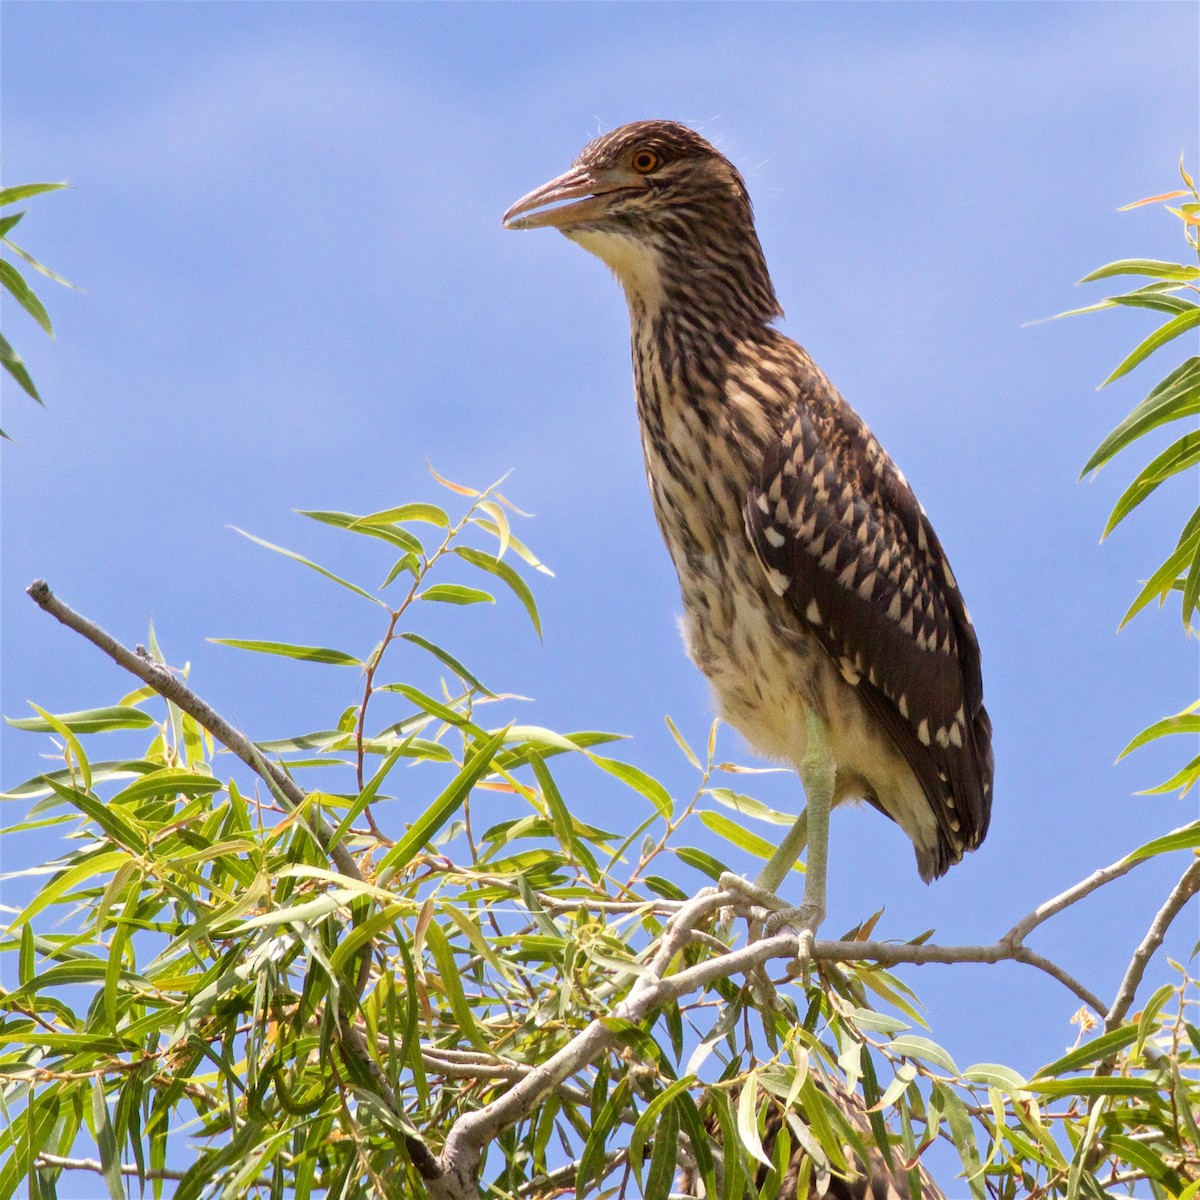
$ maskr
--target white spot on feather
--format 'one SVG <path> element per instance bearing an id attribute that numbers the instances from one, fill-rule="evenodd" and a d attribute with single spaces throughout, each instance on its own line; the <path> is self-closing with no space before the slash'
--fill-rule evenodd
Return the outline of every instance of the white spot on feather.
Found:
<path id="1" fill-rule="evenodd" d="M 931 742 L 928 719 L 923 718 L 917 728 L 917 735 L 920 742 L 926 746 L 930 746 Z"/>
<path id="2" fill-rule="evenodd" d="M 768 582 L 772 589 L 778 596 L 782 596 L 786 591 L 790 583 L 789 577 L 783 573 L 773 568 L 768 568 L 766 572 Z"/>
<path id="3" fill-rule="evenodd" d="M 805 616 L 807 620 L 813 624 L 818 625 L 821 623 L 821 616 L 818 604 L 814 597 L 809 603 L 805 611 Z"/>

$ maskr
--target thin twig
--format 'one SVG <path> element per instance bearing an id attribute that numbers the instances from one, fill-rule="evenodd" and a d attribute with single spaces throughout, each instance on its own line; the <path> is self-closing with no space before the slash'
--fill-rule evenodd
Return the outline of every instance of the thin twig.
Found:
<path id="1" fill-rule="evenodd" d="M 1149 961 L 1160 946 L 1169 927 L 1191 897 L 1200 892 L 1200 859 L 1191 864 L 1178 881 L 1154 919 L 1132 958 L 1105 1021 L 1106 1030 L 1111 1030 L 1121 1023 L 1132 1004 L 1139 984 Z"/>

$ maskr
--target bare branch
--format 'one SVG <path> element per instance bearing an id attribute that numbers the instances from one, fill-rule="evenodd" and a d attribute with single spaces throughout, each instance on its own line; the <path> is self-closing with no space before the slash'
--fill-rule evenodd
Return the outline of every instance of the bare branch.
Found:
<path id="1" fill-rule="evenodd" d="M 1107 1030 L 1113 1029 L 1123 1020 L 1135 997 L 1136 991 L 1149 961 L 1160 946 L 1169 927 L 1191 897 L 1200 892 L 1200 859 L 1191 864 L 1178 881 L 1154 919 L 1129 964 L 1112 1005 L 1107 1014 L 1105 1024 Z"/>
<path id="2" fill-rule="evenodd" d="M 262 778 L 272 792 L 281 795 L 291 809 L 302 808 L 306 802 L 306 794 L 285 771 L 267 760 L 254 744 L 164 666 L 145 654 L 130 650 L 97 625 L 75 611 L 55 596 L 45 581 L 35 579 L 26 592 L 42 609 L 98 647 L 121 666 L 192 717 L 217 740 Z M 316 813 L 306 814 L 316 837 L 342 873 L 360 883 L 364 880 L 353 857 L 341 844 L 330 847 L 332 832 Z"/>

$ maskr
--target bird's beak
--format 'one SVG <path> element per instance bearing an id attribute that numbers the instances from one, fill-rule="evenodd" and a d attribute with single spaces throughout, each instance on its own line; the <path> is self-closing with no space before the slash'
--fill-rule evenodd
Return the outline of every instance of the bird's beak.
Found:
<path id="1" fill-rule="evenodd" d="M 567 228 L 586 221 L 602 213 L 606 207 L 605 196 L 618 191 L 637 190 L 646 186 L 641 176 L 621 170 L 598 171 L 584 166 L 577 166 L 531 192 L 512 205 L 502 217 L 506 229 L 529 229 L 543 227 Z"/>

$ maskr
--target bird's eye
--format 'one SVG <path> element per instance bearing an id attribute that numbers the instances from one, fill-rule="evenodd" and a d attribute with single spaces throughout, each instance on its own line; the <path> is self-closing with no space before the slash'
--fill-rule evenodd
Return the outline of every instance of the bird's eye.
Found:
<path id="1" fill-rule="evenodd" d="M 633 169 L 640 174 L 648 174 L 657 169 L 660 164 L 660 157 L 654 152 L 644 148 L 633 155 L 631 162 Z"/>

